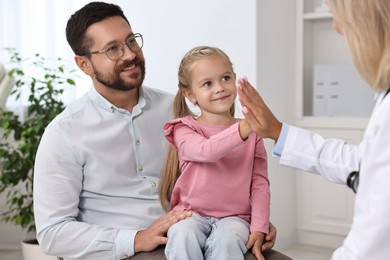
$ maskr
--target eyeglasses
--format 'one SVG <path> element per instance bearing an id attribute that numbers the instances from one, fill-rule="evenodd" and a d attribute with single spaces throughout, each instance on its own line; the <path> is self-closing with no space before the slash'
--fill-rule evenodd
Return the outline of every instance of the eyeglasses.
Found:
<path id="1" fill-rule="evenodd" d="M 129 49 L 134 53 L 138 52 L 143 46 L 143 37 L 140 33 L 136 33 L 128 38 L 125 42 L 115 42 L 109 45 L 104 49 L 99 51 L 90 52 L 90 54 L 100 54 L 105 53 L 107 57 L 111 60 L 117 60 L 124 56 L 125 49 L 124 51 L 125 43 Z"/>

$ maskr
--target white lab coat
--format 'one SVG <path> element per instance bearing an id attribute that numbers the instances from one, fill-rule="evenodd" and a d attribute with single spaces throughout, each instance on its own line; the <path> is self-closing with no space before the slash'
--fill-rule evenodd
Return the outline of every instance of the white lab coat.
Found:
<path id="1" fill-rule="evenodd" d="M 345 184 L 348 174 L 359 169 L 360 173 L 359 187 L 356 195 L 353 221 L 351 229 L 342 246 L 335 251 L 332 257 L 333 260 L 360 259 L 381 260 L 390 259 L 390 93 L 385 97 L 385 91 L 380 93 L 362 141 L 358 146 L 350 145 L 339 139 L 325 139 L 315 133 L 291 126 L 289 128 L 284 147 L 280 160 L 281 165 L 292 167 L 306 171 L 320 174 L 330 181 Z"/>

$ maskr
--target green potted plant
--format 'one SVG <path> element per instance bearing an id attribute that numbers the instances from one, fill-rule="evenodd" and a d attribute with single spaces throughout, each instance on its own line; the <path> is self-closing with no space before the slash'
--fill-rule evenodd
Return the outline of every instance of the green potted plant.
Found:
<path id="1" fill-rule="evenodd" d="M 32 59 L 22 59 L 19 53 L 13 48 L 8 49 L 10 58 L 8 75 L 15 80 L 15 85 L 10 95 L 17 100 L 25 95 L 27 99 L 25 106 L 26 110 L 25 116 L 20 117 L 17 113 L 0 108 L 0 158 L 1 162 L 0 187 L 0 193 L 5 193 L 7 210 L 1 217 L 2 222 L 10 222 L 21 227 L 28 232 L 35 232 L 35 226 L 33 208 L 33 180 L 35 155 L 44 130 L 54 117 L 60 113 L 65 107 L 62 98 L 65 89 L 76 84 L 72 77 L 74 71 L 69 69 L 61 58 L 51 62 L 37 53 Z"/>

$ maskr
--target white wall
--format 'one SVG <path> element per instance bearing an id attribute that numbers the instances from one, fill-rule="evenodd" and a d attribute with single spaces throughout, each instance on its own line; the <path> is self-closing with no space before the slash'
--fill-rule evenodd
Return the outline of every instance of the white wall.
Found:
<path id="1" fill-rule="evenodd" d="M 295 81 L 294 68 L 295 46 L 295 1 L 275 0 L 270 1 L 264 0 L 259 0 L 257 8 L 257 22 L 258 26 L 257 35 L 258 48 L 257 65 L 257 79 L 258 83 L 257 87 L 269 107 L 273 112 L 281 121 L 289 123 L 294 122 L 294 113 L 295 109 L 294 98 L 294 85 Z M 296 227 L 296 189 L 295 172 L 291 169 L 279 166 L 279 159 L 271 156 L 273 144 L 271 141 L 266 141 L 266 146 L 269 156 L 269 171 L 271 187 L 271 220 L 278 230 L 277 241 L 275 248 L 285 248 L 297 242 Z"/>
<path id="2" fill-rule="evenodd" d="M 220 47 L 230 56 L 238 76 L 246 75 L 251 79 L 255 80 L 256 64 L 256 0 L 245 0 L 241 1 L 231 0 L 166 0 L 162 1 L 154 0 L 111 0 L 111 2 L 120 5 L 128 18 L 134 31 L 144 34 L 144 54 L 146 59 L 147 73 L 145 84 L 149 86 L 159 88 L 176 93 L 177 81 L 177 69 L 181 58 L 189 49 L 198 45 L 208 45 Z M 6 47 L 17 47 L 23 57 L 31 56 L 37 52 L 47 56 L 55 57 L 60 56 L 73 62 L 73 55 L 65 37 L 65 28 L 67 20 L 72 13 L 91 0 L 31 0 L 0 0 L 0 49 Z M 8 57 L 4 51 L 0 50 L 0 61 Z"/>
<path id="3" fill-rule="evenodd" d="M 177 0 L 160 1 L 152 0 L 138 1 L 121 1 L 128 3 L 122 5 L 132 25 L 134 31 L 139 31 L 144 35 L 145 43 L 144 52 L 146 60 L 147 72 L 145 84 L 150 86 L 165 89 L 176 94 L 177 88 L 177 70 L 182 56 L 190 49 L 198 45 L 209 45 L 219 47 L 229 55 L 234 65 L 237 75 L 246 75 L 254 80 L 256 69 L 256 0 L 246 0 L 242 1 L 230 0 L 193 0 L 189 1 Z"/>

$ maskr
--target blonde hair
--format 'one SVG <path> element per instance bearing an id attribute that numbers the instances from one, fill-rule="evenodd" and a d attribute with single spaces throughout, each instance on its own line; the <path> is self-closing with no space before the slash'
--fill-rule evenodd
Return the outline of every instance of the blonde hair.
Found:
<path id="1" fill-rule="evenodd" d="M 327 3 L 332 11 L 335 19 L 339 24 L 347 41 L 353 60 L 358 70 L 362 76 L 374 89 L 379 91 L 387 88 L 390 83 L 390 4 L 389 0 L 327 0 Z"/>
<path id="2" fill-rule="evenodd" d="M 226 59 L 230 66 L 231 70 L 234 75 L 233 65 L 228 56 L 219 48 L 206 46 L 200 46 L 192 49 L 184 55 L 181 61 L 178 72 L 178 86 L 179 88 L 175 97 L 173 105 L 173 113 L 175 118 L 178 118 L 186 116 L 195 116 L 191 110 L 187 105 L 185 96 L 183 94 L 183 89 L 187 89 L 190 88 L 191 74 L 196 63 L 203 59 L 217 55 Z M 160 201 L 164 209 L 167 211 L 169 210 L 169 203 L 173 189 L 177 180 L 180 175 L 180 171 L 179 167 L 180 165 L 177 151 L 170 145 L 167 151 L 163 171 L 160 189 Z M 234 117 L 235 108 L 234 103 L 230 109 L 230 114 Z"/>

